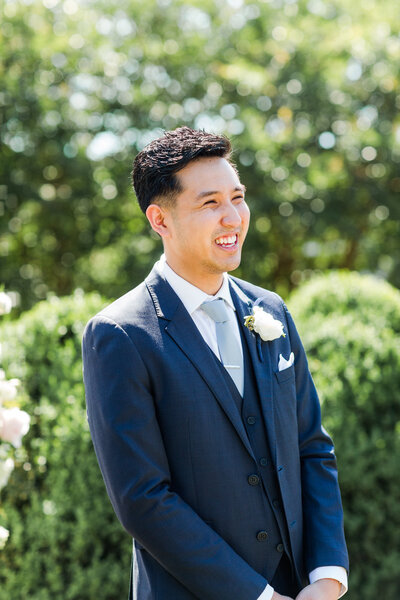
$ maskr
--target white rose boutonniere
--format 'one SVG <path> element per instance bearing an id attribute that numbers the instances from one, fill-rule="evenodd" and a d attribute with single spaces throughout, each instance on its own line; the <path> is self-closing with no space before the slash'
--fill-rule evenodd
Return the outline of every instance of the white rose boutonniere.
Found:
<path id="1" fill-rule="evenodd" d="M 286 334 L 283 331 L 283 325 L 281 321 L 277 320 L 269 313 L 264 311 L 263 307 L 257 306 L 253 306 L 253 314 L 245 317 L 245 326 L 259 334 L 263 341 L 271 341 L 282 336 L 286 338 Z"/>

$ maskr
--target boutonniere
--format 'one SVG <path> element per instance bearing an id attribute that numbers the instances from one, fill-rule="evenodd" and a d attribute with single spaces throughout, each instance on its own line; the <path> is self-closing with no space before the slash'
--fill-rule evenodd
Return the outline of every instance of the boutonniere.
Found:
<path id="1" fill-rule="evenodd" d="M 263 341 L 271 341 L 282 336 L 286 338 L 286 334 L 283 331 L 283 326 L 282 322 L 276 319 L 269 313 L 264 311 L 262 307 L 255 305 L 253 307 L 253 314 L 245 317 L 245 325 L 249 330 L 257 332 Z"/>

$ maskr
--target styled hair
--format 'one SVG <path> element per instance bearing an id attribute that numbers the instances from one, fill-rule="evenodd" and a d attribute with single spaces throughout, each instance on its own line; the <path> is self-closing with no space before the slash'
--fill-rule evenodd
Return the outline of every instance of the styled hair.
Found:
<path id="1" fill-rule="evenodd" d="M 183 191 L 176 173 L 183 168 L 190 162 L 203 157 L 221 157 L 227 159 L 236 171 L 235 166 L 230 159 L 232 150 L 231 143 L 227 137 L 216 135 L 184 126 L 171 131 L 166 131 L 163 136 L 149 143 L 136 157 L 133 163 L 132 182 L 140 208 L 145 213 L 148 206 L 153 203 L 168 206 L 174 206 L 177 194 Z"/>

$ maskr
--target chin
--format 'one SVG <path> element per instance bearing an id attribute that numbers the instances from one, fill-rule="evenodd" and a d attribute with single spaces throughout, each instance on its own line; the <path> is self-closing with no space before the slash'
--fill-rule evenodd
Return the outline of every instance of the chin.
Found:
<path id="1" fill-rule="evenodd" d="M 238 268 L 241 262 L 241 253 L 240 251 L 233 254 L 222 257 L 220 256 L 210 256 L 208 262 L 207 260 L 209 271 L 216 273 L 221 273 L 236 270 L 234 269 Z"/>
<path id="2" fill-rule="evenodd" d="M 239 267 L 241 261 L 241 257 L 240 256 L 238 257 L 232 257 L 230 260 L 228 259 L 221 263 L 221 267 L 222 271 L 232 271 Z"/>

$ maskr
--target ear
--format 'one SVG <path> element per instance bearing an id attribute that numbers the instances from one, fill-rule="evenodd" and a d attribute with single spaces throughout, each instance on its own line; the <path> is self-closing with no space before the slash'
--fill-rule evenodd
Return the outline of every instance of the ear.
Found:
<path id="1" fill-rule="evenodd" d="M 160 206 L 156 204 L 150 204 L 147 208 L 145 213 L 148 220 L 153 230 L 157 233 L 163 238 L 169 236 L 169 231 L 166 222 L 166 211 Z"/>

